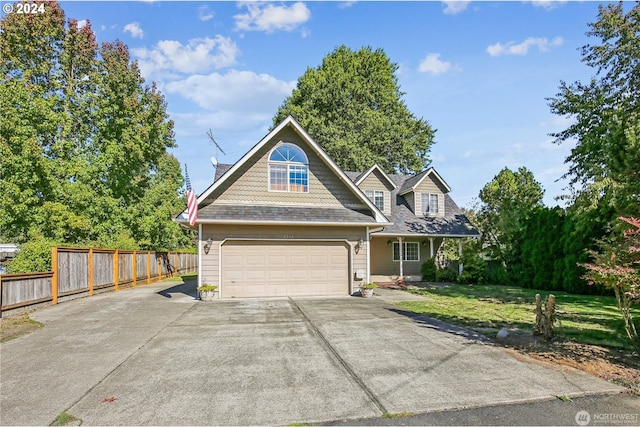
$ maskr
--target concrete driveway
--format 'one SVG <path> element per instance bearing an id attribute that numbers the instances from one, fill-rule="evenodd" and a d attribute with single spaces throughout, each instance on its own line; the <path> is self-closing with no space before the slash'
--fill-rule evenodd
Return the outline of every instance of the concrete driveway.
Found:
<path id="1" fill-rule="evenodd" d="M 514 356 L 459 328 L 404 312 L 387 301 L 416 297 L 397 291 L 381 291 L 379 297 L 306 298 L 216 301 L 207 303 L 195 300 L 195 283 L 164 282 L 95 296 L 37 310 L 31 316 L 47 325 L 37 332 L 0 345 L 1 390 L 0 415 L 1 425 L 47 425 L 62 411 L 74 416 L 84 425 L 280 425 L 375 417 L 384 413 L 423 412 L 543 400 L 563 395 L 572 396 L 619 392 L 624 389 L 585 373 Z"/>

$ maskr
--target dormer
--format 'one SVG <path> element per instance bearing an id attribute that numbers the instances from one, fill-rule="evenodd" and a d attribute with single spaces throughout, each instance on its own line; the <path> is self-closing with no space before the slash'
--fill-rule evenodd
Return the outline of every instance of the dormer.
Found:
<path id="1" fill-rule="evenodd" d="M 444 195 L 452 190 L 448 185 L 433 168 L 431 168 L 407 180 L 397 194 L 403 196 L 410 206 L 416 216 L 429 217 L 441 217 L 446 215 Z"/>
<path id="2" fill-rule="evenodd" d="M 394 183 L 384 171 L 375 163 L 371 168 L 357 177 L 354 182 L 376 206 L 380 210 L 386 215 L 390 215 L 391 211 L 391 192 L 397 187 Z"/>

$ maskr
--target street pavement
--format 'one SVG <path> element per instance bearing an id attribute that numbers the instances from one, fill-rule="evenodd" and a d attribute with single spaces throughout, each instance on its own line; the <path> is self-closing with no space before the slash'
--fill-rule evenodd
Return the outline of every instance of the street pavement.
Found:
<path id="1" fill-rule="evenodd" d="M 73 416 L 81 425 L 288 425 L 301 423 L 371 425 L 576 425 L 587 421 L 591 425 L 638 425 L 639 399 L 622 393 L 624 388 L 574 369 L 541 362 L 494 347 L 481 336 L 466 330 L 400 309 L 389 302 L 418 297 L 398 290 L 378 289 L 374 298 L 345 297 L 329 298 L 286 298 L 203 302 L 195 300 L 195 282 L 166 281 L 39 308 L 30 316 L 46 325 L 41 330 L 0 345 L 0 425 L 50 425 L 61 412 Z M 625 414 L 614 420 L 604 414 Z M 559 396 L 570 398 L 573 402 L 560 401 Z"/>

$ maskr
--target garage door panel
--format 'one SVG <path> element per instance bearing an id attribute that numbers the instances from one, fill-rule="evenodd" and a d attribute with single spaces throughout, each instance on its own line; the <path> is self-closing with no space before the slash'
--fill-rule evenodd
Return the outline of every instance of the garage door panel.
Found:
<path id="1" fill-rule="evenodd" d="M 223 297 L 247 297 L 321 295 L 347 295 L 349 290 L 349 263 L 348 248 L 344 242 L 264 242 L 229 241 L 222 246 L 222 272 L 221 293 Z"/>

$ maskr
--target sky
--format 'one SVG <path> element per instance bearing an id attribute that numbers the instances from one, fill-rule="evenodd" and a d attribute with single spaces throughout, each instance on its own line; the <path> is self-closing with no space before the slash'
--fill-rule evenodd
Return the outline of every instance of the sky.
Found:
<path id="1" fill-rule="evenodd" d="M 425 119 L 437 130 L 430 154 L 432 165 L 452 189 L 452 197 L 460 206 L 472 208 L 481 189 L 505 167 L 515 170 L 521 166 L 528 168 L 545 190 L 544 202 L 549 206 L 562 205 L 555 197 L 567 193 L 568 180 L 559 180 L 569 167 L 564 163 L 573 143 L 555 144 L 550 134 L 565 129 L 572 119 L 551 114 L 548 98 L 555 96 L 561 82 L 588 81 L 596 72 L 581 62 L 580 47 L 598 41 L 587 36 L 588 24 L 596 21 L 600 2 L 502 1 L 498 2 L 382 1 L 294 1 L 282 2 L 182 1 L 60 1 L 67 17 L 90 23 L 99 42 L 123 40 L 148 83 L 155 80 L 166 99 L 168 113 L 175 124 L 176 147 L 169 150 L 188 171 L 194 191 L 200 195 L 212 182 L 215 171 L 209 159 L 214 155 L 220 163 L 234 163 L 267 134 L 279 106 L 284 102 L 308 67 L 317 68 L 324 57 L 343 44 L 355 51 L 367 46 L 384 51 L 391 61 L 399 66 L 396 74 L 406 107 L 415 117 Z M 225 154 L 217 150 L 206 134 L 210 130 Z"/>

